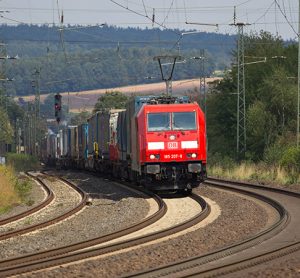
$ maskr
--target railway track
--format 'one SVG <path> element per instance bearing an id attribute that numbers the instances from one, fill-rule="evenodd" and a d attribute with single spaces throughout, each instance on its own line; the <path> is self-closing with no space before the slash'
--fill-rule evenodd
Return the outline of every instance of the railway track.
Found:
<path id="1" fill-rule="evenodd" d="M 133 273 L 126 276 L 133 277 L 211 277 L 231 275 L 235 274 L 235 277 L 244 276 L 250 268 L 266 262 L 300 250 L 300 237 L 299 233 L 300 225 L 298 214 L 300 207 L 300 193 L 245 183 L 234 182 L 210 178 L 205 182 L 210 186 L 240 193 L 257 198 L 269 204 L 278 211 L 280 218 L 271 227 L 248 239 L 222 249 L 203 255 L 179 262 L 143 272 Z"/>
<path id="2" fill-rule="evenodd" d="M 40 183 L 47 195 L 45 199 L 42 202 L 35 206 L 30 209 L 16 215 L 0 220 L 0 226 L 8 224 L 21 219 L 30 215 L 44 208 L 50 203 L 53 201 L 54 197 L 53 191 L 43 182 Z M 28 172 L 25 174 L 30 177 L 31 179 L 38 180 L 33 175 Z"/>
<path id="3" fill-rule="evenodd" d="M 165 229 L 153 232 L 147 233 L 141 236 L 129 237 L 116 241 L 111 241 L 113 240 L 129 234 L 146 227 L 161 219 L 167 213 L 167 208 L 165 202 L 159 197 L 151 193 L 147 192 L 151 197 L 155 199 L 158 204 L 159 210 L 139 223 L 126 229 L 104 236 L 64 247 L 25 256 L 0 261 L 0 277 L 4 277 L 38 270 L 84 259 L 105 254 L 146 243 L 153 240 L 172 235 L 177 232 L 184 230 L 198 223 L 208 216 L 210 212 L 210 208 L 204 200 L 199 196 L 195 195 L 191 196 L 193 200 L 198 203 L 201 208 L 200 212 L 195 215 L 190 219 Z"/>
<path id="4" fill-rule="evenodd" d="M 70 209 L 64 213 L 56 217 L 50 219 L 46 221 L 32 225 L 19 229 L 7 232 L 0 234 L 0 240 L 3 240 L 14 237 L 34 231 L 41 229 L 54 224 L 67 218 L 73 215 L 77 212 L 81 210 L 86 204 L 88 197 L 86 193 L 72 183 L 66 180 L 60 179 L 65 183 L 79 193 L 81 197 L 81 201 L 74 207 Z M 53 190 L 52 192 L 43 180 L 48 176 L 46 174 L 34 176 L 33 174 L 27 173 L 28 176 L 37 181 L 45 188 L 48 193 L 48 196 L 46 200 L 32 210 L 27 213 L 23 213 L 22 216 L 18 215 L 14 217 L 6 219 L 6 224 L 8 224 L 15 220 L 19 220 L 24 217 L 32 214 L 44 208 L 52 202 L 54 198 Z"/>

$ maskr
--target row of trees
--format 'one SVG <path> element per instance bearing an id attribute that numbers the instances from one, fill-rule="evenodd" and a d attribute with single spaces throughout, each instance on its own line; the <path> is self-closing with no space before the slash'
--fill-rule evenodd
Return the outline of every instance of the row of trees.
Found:
<path id="1" fill-rule="evenodd" d="M 253 34 L 245 38 L 245 52 L 246 62 L 251 62 L 258 59 L 254 57 L 266 57 L 266 63 L 253 64 L 247 65 L 245 69 L 246 97 L 246 113 L 247 147 L 245 158 L 255 161 L 264 160 L 271 163 L 280 163 L 287 157 L 285 153 L 289 152 L 291 160 L 298 160 L 300 170 L 300 151 L 294 147 L 296 143 L 297 115 L 297 63 L 298 47 L 294 44 L 286 44 L 281 38 L 275 37 L 264 31 L 259 34 Z M 207 104 L 208 110 L 207 118 L 209 145 L 209 151 L 212 155 L 221 154 L 221 158 L 227 156 L 234 158 L 236 149 L 237 91 L 237 67 L 232 67 L 225 79 L 217 83 L 209 95 Z M 234 56 L 236 59 L 236 52 Z"/>
<path id="2" fill-rule="evenodd" d="M 7 146 L 13 144 L 14 142 L 15 135 L 16 129 L 16 122 L 19 118 L 22 122 L 24 118 L 24 113 L 23 109 L 18 106 L 15 102 L 5 96 L 3 88 L 1 88 L 0 91 L 0 156 L 4 154 L 8 148 Z"/>
<path id="3" fill-rule="evenodd" d="M 144 48 L 149 46 L 153 48 L 157 48 L 161 51 L 168 50 L 178 47 L 177 42 L 182 32 L 194 31 L 196 30 L 161 30 L 157 28 L 146 29 L 134 28 L 122 28 L 113 26 L 91 27 L 86 28 L 83 26 L 78 25 L 76 26 L 65 26 L 63 33 L 65 48 L 68 53 L 80 52 L 102 48 L 110 48 L 117 49 L 117 47 L 124 49 L 131 48 Z M 50 53 L 54 53 L 62 49 L 60 34 L 61 26 L 33 25 L 20 24 L 16 26 L 1 25 L 0 34 L 0 38 L 7 42 L 12 55 L 18 55 L 26 57 L 35 57 L 44 56 Z M 202 32 L 181 38 L 180 47 L 183 50 L 188 50 L 204 48 L 215 56 L 227 56 L 229 51 L 233 48 L 235 37 L 231 35 Z"/>
<path id="4" fill-rule="evenodd" d="M 41 93 L 72 91 L 77 91 L 124 86 L 132 84 L 155 82 L 161 81 L 159 67 L 157 61 L 152 61 L 154 56 L 160 55 L 159 49 L 146 47 L 147 48 L 109 49 L 100 49 L 70 54 L 66 56 L 62 53 L 58 54 L 50 54 L 41 58 L 22 58 L 11 63 L 7 64 L 7 76 L 14 78 L 14 81 L 7 85 L 8 94 L 15 96 L 15 95 L 22 96 L 33 94 L 35 89 L 32 87 L 33 73 L 40 68 L 40 75 Z M 194 50 L 183 53 L 186 58 L 184 63 L 176 65 L 176 70 L 174 74 L 174 79 L 181 79 L 198 77 L 200 73 L 200 69 L 199 62 L 190 58 L 195 56 L 199 56 L 199 51 Z M 209 53 L 207 53 L 206 66 L 206 75 L 211 75 L 216 66 L 214 61 Z"/>
<path id="5" fill-rule="evenodd" d="M 8 26 L 2 25 L 0 29 L 0 36 L 7 44 L 7 51 L 12 57 L 17 55 L 21 58 L 6 64 L 6 75 L 15 80 L 7 85 L 7 90 L 10 95 L 15 96 L 31 95 L 34 91 L 32 87 L 33 74 L 37 68 L 41 71 L 41 93 L 68 91 L 79 91 L 83 90 L 115 87 L 132 84 L 161 81 L 157 62 L 153 61 L 153 56 L 171 54 L 179 54 L 186 58 L 186 62 L 178 65 L 175 72 L 174 79 L 180 79 L 191 78 L 199 76 L 200 70 L 199 63 L 189 58 L 201 55 L 199 49 L 206 48 L 206 75 L 210 75 L 216 69 L 222 70 L 230 64 L 230 52 L 234 46 L 234 36 L 204 32 L 183 37 L 177 46 L 176 42 L 184 30 L 170 30 L 127 28 L 118 28 L 110 26 L 87 28 L 80 26 L 66 26 L 63 35 L 64 39 L 62 44 L 58 27 L 28 25 Z M 80 28 L 80 33 L 76 28 Z"/>

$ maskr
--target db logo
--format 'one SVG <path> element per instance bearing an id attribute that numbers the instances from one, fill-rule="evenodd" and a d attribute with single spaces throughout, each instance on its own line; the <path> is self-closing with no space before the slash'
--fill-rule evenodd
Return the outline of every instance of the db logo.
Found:
<path id="1" fill-rule="evenodd" d="M 178 142 L 168 142 L 168 149 L 178 149 Z"/>

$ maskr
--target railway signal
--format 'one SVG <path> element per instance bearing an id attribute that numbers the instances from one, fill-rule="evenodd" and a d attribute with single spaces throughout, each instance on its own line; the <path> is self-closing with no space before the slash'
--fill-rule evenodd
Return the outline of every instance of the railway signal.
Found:
<path id="1" fill-rule="evenodd" d="M 59 123 L 61 119 L 61 110 L 62 106 L 61 102 L 62 96 L 60 94 L 56 94 L 55 97 L 55 117 L 58 124 L 59 124 Z"/>

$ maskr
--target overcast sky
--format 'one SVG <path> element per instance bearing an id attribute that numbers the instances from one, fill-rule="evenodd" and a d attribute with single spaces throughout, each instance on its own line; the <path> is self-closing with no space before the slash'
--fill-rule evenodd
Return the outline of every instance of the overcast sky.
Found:
<path id="1" fill-rule="evenodd" d="M 64 14 L 63 24 L 73 24 L 93 25 L 105 23 L 112 25 L 123 27 L 129 26 L 134 27 L 148 28 L 164 26 L 168 28 L 191 29 L 195 29 L 201 31 L 216 32 L 233 34 L 236 32 L 236 28 L 228 24 L 233 23 L 234 6 L 236 6 L 237 18 L 237 22 L 251 23 L 246 27 L 245 32 L 265 30 L 278 34 L 286 39 L 290 38 L 295 39 L 298 31 L 298 0 L 212 0 L 208 1 L 196 0 L 91 0 L 0 0 L 0 9 L 2 10 L 0 23 L 13 24 L 18 24 L 18 22 L 32 24 L 59 24 L 59 15 Z M 189 25 L 184 22 L 193 23 L 218 24 L 218 27 L 205 25 Z M 154 13 L 156 24 L 151 22 Z"/>

